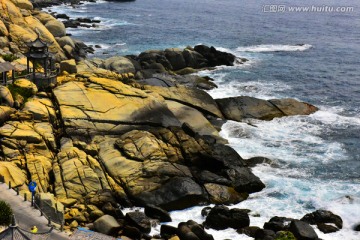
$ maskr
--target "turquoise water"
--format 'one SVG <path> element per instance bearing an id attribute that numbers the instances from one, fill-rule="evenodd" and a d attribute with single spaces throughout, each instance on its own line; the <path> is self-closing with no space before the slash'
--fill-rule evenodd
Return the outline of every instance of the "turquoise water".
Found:
<path id="1" fill-rule="evenodd" d="M 286 6 L 353 6 L 353 11 L 345 13 L 313 12 L 282 12 L 272 13 L 264 12 L 269 5 L 279 4 L 277 1 L 227 0 L 220 1 L 206 0 L 193 1 L 187 0 L 138 0 L 134 2 L 122 3 L 99 1 L 95 4 L 85 4 L 77 8 L 64 6 L 53 8 L 53 11 L 66 13 L 73 17 L 86 17 L 100 19 L 101 23 L 98 29 L 87 29 L 67 30 L 75 36 L 89 44 L 99 44 L 103 47 L 95 52 L 95 57 L 108 57 L 112 55 L 136 54 L 144 50 L 191 46 L 201 43 L 215 46 L 238 56 L 250 59 L 246 65 L 230 67 L 220 67 L 213 71 L 201 72 L 214 78 L 219 87 L 209 93 L 216 98 L 244 95 L 267 99 L 291 97 L 314 104 L 321 110 L 311 116 L 299 116 L 276 119 L 270 122 L 252 121 L 256 128 L 246 124 L 229 121 L 223 128 L 221 134 L 229 139 L 231 145 L 245 158 L 256 156 L 266 156 L 280 163 L 280 169 L 264 165 L 256 167 L 253 171 L 266 183 L 267 187 L 264 191 L 252 195 L 251 199 L 237 206 L 249 208 L 259 213 L 261 217 L 251 217 L 251 224 L 260 226 L 271 217 L 275 215 L 301 218 L 305 213 L 321 208 L 330 210 L 340 215 L 344 221 L 344 230 L 334 234 L 320 235 L 324 239 L 360 239 L 360 235 L 350 230 L 353 225 L 360 222 L 360 62 L 360 2 L 356 0 L 342 1 L 297 1 L 283 0 L 280 4 Z M 195 220 L 202 221 L 197 208 L 175 213 L 173 218 L 183 221 L 192 216 Z M 229 230 L 226 234 L 213 232 L 217 239 L 229 238 L 241 239 Z"/>

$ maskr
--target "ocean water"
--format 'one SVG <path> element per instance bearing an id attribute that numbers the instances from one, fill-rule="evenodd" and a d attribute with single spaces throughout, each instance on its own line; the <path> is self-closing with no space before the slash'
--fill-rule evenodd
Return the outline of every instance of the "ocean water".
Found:
<path id="1" fill-rule="evenodd" d="M 298 218 L 317 209 L 329 210 L 341 216 L 345 227 L 337 233 L 324 234 L 317 230 L 318 236 L 325 240 L 341 239 L 354 240 L 360 239 L 360 234 L 352 230 L 353 225 L 360 223 L 360 41 L 360 2 L 356 0 L 335 1 L 315 0 L 294 1 L 212 0 L 139 0 L 126 3 L 99 1 L 95 3 L 87 3 L 75 8 L 64 6 L 50 8 L 55 12 L 66 13 L 72 17 L 87 17 L 101 20 L 99 28 L 68 30 L 75 37 L 89 44 L 100 44 L 103 48 L 96 50 L 95 57 L 108 57 L 114 55 L 136 54 L 144 50 L 191 46 L 201 43 L 214 46 L 250 60 L 247 64 L 231 67 L 219 67 L 212 71 L 200 72 L 214 78 L 219 87 L 208 92 L 215 98 L 243 95 L 266 99 L 290 97 L 316 105 L 321 110 L 309 116 L 296 116 L 266 121 L 251 120 L 252 125 L 229 121 L 222 128 L 221 135 L 227 138 L 230 144 L 244 158 L 263 156 L 274 160 L 278 166 L 258 165 L 252 171 L 264 181 L 267 189 L 251 195 L 249 199 L 232 207 L 251 209 L 251 225 L 261 226 L 274 215 Z M 200 214 L 202 207 L 196 207 L 182 211 L 172 212 L 173 224 L 190 219 L 200 222 L 204 221 Z M 291 12 L 290 7 L 354 7 L 352 12 Z M 251 239 L 232 230 L 220 231 L 208 230 L 217 239 Z M 277 12 L 268 12 L 273 5 L 277 7 Z M 284 13 L 279 6 L 285 6 Z M 158 226 L 153 233 L 160 231 Z"/>

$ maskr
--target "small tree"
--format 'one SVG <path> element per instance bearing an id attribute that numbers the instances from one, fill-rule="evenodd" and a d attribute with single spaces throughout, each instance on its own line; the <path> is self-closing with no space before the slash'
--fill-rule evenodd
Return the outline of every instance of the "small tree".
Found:
<path id="1" fill-rule="evenodd" d="M 3 201 L 0 200 L 0 225 L 6 226 L 4 225 L 10 225 L 11 221 L 12 214 L 13 214 L 12 210 L 10 206 L 7 202 Z"/>

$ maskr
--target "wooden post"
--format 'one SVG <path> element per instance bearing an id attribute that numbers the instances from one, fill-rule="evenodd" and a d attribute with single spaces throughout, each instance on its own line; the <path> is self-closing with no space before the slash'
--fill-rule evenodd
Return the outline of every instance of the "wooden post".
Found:
<path id="1" fill-rule="evenodd" d="M 27 199 L 27 193 L 24 193 L 24 200 L 26 203 Z"/>
<path id="2" fill-rule="evenodd" d="M 16 188 L 17 195 L 19 195 L 19 187 Z"/>
<path id="3" fill-rule="evenodd" d="M 9 186 L 9 189 L 11 189 L 11 181 L 9 181 L 9 185 L 8 183 Z"/>

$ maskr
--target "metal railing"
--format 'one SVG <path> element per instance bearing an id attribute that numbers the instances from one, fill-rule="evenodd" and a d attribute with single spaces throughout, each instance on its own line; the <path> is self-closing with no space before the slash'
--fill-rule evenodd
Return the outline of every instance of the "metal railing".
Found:
<path id="1" fill-rule="evenodd" d="M 45 217 L 48 221 L 48 226 L 54 227 L 52 223 L 55 223 L 59 225 L 59 230 L 62 231 L 64 230 L 64 225 L 65 221 L 63 212 L 59 211 L 56 204 L 55 209 L 49 204 L 47 202 L 41 201 L 41 197 L 39 194 L 39 204 L 37 204 L 35 200 L 35 195 L 34 198 L 30 196 L 29 200 L 27 194 L 25 191 L 23 198 L 24 196 L 24 201 L 26 201 L 30 200 L 31 202 L 31 206 L 40 211 L 40 215 Z M 11 183 L 11 181 L 9 181 L 8 186 L 9 189 L 11 189 L 15 190 L 18 196 L 20 195 L 19 187 L 15 188 L 12 188 Z M 5 183 L 5 181 L 4 176 L 0 175 L 0 183 Z M 52 212 L 50 211 L 55 210 Z M 52 218 L 50 217 L 53 216 Z"/>

